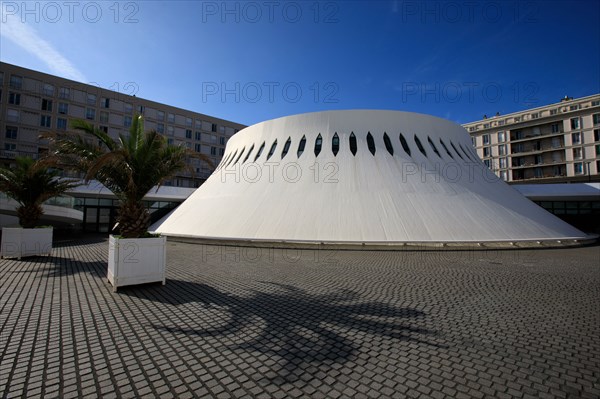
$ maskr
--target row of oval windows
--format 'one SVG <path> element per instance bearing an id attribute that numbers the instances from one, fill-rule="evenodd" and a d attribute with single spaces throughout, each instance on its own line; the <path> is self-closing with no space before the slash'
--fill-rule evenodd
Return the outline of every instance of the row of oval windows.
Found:
<path id="1" fill-rule="evenodd" d="M 480 160 L 474 151 L 468 152 L 459 142 L 458 147 L 462 151 L 462 155 L 453 142 L 449 141 L 451 147 L 460 159 L 475 162 Z M 225 158 L 221 165 L 225 167 L 236 164 L 241 159 L 245 152 L 245 146 L 238 155 L 238 150 L 232 153 Z M 404 135 L 400 132 L 399 137 L 400 143 L 405 153 L 410 156 L 412 152 Z M 390 137 L 384 131 L 383 138 L 386 150 L 393 156 L 394 150 Z M 368 131 L 367 138 L 367 148 L 374 156 L 376 152 L 375 142 L 372 135 Z M 332 139 L 332 151 L 335 157 L 339 151 L 340 145 L 339 135 L 335 133 Z M 349 138 L 350 150 L 355 157 L 357 151 L 357 139 L 352 131 Z M 314 149 L 315 156 L 319 155 L 322 149 L 323 140 L 321 134 L 316 137 Z M 420 140 L 415 134 L 413 138 L 418 150 L 427 158 L 427 152 Z M 297 153 L 298 159 L 305 150 L 306 142 L 306 136 L 304 135 L 300 141 L 298 146 Z M 289 136 L 281 153 L 281 160 L 285 157 L 289 151 L 292 142 Z M 441 154 L 436 146 L 429 136 L 427 136 L 428 143 L 432 150 L 438 157 L 442 158 Z M 448 147 L 440 137 L 439 142 L 441 147 L 451 159 L 455 159 Z M 270 147 L 266 160 L 269 160 L 275 152 L 277 145 L 277 138 Z M 254 157 L 254 163 L 260 157 L 264 150 L 266 142 L 263 142 L 258 151 Z M 250 158 L 255 146 L 253 143 L 242 162 L 244 163 Z"/>

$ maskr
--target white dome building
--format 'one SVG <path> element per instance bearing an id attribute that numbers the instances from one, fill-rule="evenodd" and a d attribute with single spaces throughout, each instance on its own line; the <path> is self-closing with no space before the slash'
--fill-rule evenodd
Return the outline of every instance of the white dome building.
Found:
<path id="1" fill-rule="evenodd" d="M 381 246 L 422 245 L 477 245 L 530 242 L 543 244 L 584 240 L 589 237 L 527 199 L 498 178 L 482 162 L 472 148 L 470 137 L 463 127 L 446 120 L 421 114 L 393 111 L 349 110 L 320 112 L 290 116 L 264 122 L 243 129 L 229 140 L 222 162 L 208 180 L 172 213 L 154 225 L 153 230 L 170 237 L 206 239 L 257 244 L 280 245 L 317 244 Z"/>

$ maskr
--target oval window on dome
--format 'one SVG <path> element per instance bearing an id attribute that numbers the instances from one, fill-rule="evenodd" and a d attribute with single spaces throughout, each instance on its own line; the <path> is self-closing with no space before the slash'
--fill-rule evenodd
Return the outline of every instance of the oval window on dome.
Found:
<path id="1" fill-rule="evenodd" d="M 244 164 L 249 158 L 254 148 L 254 144 L 253 144 L 250 149 L 243 161 Z"/>
<path id="2" fill-rule="evenodd" d="M 337 133 L 335 133 L 332 139 L 332 151 L 334 155 L 335 157 L 339 151 L 339 137 Z"/>
<path id="3" fill-rule="evenodd" d="M 453 155 L 451 154 L 449 150 L 445 144 L 442 140 L 441 138 L 439 139 L 440 143 L 448 155 L 451 159 L 454 159 Z"/>
<path id="4" fill-rule="evenodd" d="M 393 156 L 394 150 L 390 139 L 386 132 L 384 132 L 383 138 L 385 146 L 388 152 Z"/>
<path id="5" fill-rule="evenodd" d="M 291 145 L 291 137 L 288 137 L 288 138 L 285 144 L 281 155 L 281 159 L 283 159 L 288 152 Z"/>
<path id="6" fill-rule="evenodd" d="M 244 147 L 237 158 L 234 163 L 234 165 L 237 164 L 237 163 L 244 153 L 245 149 L 245 147 Z"/>
<path id="7" fill-rule="evenodd" d="M 272 145 L 267 156 L 267 160 L 269 160 L 275 151 L 277 144 L 277 140 L 275 140 Z"/>
<path id="8" fill-rule="evenodd" d="M 463 157 L 457 149 L 455 145 L 450 140 L 450 143 L 452 147 L 458 156 L 463 160 L 465 159 Z"/>
<path id="9" fill-rule="evenodd" d="M 306 138 L 304 134 L 299 144 L 297 152 L 297 157 L 299 158 L 302 154 L 304 152 L 306 143 Z"/>
<path id="10" fill-rule="evenodd" d="M 259 158 L 263 151 L 265 147 L 265 142 L 263 142 L 257 153 L 257 154 L 254 159 L 254 162 L 256 162 L 258 158 Z"/>
<path id="11" fill-rule="evenodd" d="M 318 156 L 321 151 L 322 145 L 322 137 L 320 133 L 316 138 L 314 150 L 315 156 Z"/>
<path id="12" fill-rule="evenodd" d="M 355 156 L 357 152 L 357 142 L 356 137 L 352 131 L 349 140 L 350 149 L 353 155 Z"/>
<path id="13" fill-rule="evenodd" d="M 420 152 L 426 157 L 427 157 L 426 151 L 425 150 L 419 138 L 415 135 L 414 136 L 414 140 Z"/>
<path id="14" fill-rule="evenodd" d="M 402 134 L 401 132 L 399 135 L 399 138 L 404 151 L 410 156 L 411 156 L 411 151 L 406 140 Z"/>
<path id="15" fill-rule="evenodd" d="M 227 165 L 228 166 L 232 165 L 231 164 L 235 158 L 237 154 L 237 150 L 236 150 L 233 155 L 230 159 Z"/>
<path id="16" fill-rule="evenodd" d="M 429 136 L 427 138 L 430 145 L 430 146 L 436 155 L 441 158 L 441 156 L 439 152 L 433 142 Z"/>
<path id="17" fill-rule="evenodd" d="M 370 132 L 368 132 L 367 137 L 367 144 L 369 151 L 373 154 L 371 155 L 375 155 L 376 149 L 373 137 Z"/>

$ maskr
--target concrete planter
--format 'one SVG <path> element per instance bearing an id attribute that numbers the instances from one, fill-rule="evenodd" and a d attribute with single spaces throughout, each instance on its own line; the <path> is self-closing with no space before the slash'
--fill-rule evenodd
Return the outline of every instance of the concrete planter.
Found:
<path id="1" fill-rule="evenodd" d="M 108 280 L 113 286 L 113 291 L 116 292 L 118 287 L 122 286 L 156 282 L 161 282 L 165 285 L 166 253 L 166 237 L 140 238 L 131 239 L 129 238 L 120 238 L 110 235 L 109 242 Z"/>
<path id="2" fill-rule="evenodd" d="M 12 228 L 2 227 L 1 258 L 15 258 L 19 259 L 28 256 L 50 255 L 52 250 L 53 227 L 37 228 L 24 228 L 18 227 Z"/>

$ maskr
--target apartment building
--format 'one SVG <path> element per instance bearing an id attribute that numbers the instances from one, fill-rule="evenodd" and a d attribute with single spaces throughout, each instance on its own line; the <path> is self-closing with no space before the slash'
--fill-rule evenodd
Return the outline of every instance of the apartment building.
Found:
<path id="1" fill-rule="evenodd" d="M 91 85 L 85 84 L 1 62 L 0 67 L 0 163 L 8 164 L 17 156 L 26 156 L 37 158 L 47 151 L 49 143 L 39 139 L 40 134 L 47 131 L 68 131 L 72 119 L 85 119 L 113 137 L 127 133 L 135 115 L 143 114 L 146 130 L 155 130 L 166 137 L 170 145 L 184 145 L 191 150 L 208 155 L 216 167 L 224 154 L 225 146 L 230 137 L 245 126 L 237 123 L 182 109 Z M 205 162 L 193 159 L 193 171 L 182 172 L 165 185 L 182 187 L 198 187 L 213 171 Z"/>
<path id="2" fill-rule="evenodd" d="M 517 183 L 600 182 L 600 94 L 576 99 L 566 97 L 557 103 L 506 115 L 497 115 L 463 125 L 471 135 L 474 147 L 481 158 L 499 177 L 508 182 Z"/>

